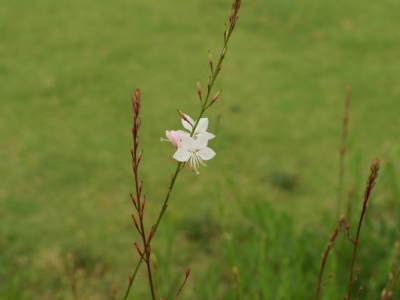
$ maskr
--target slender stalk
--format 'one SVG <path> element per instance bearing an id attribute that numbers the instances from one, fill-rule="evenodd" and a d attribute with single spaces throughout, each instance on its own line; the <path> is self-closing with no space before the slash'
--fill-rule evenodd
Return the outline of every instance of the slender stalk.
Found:
<path id="1" fill-rule="evenodd" d="M 378 176 L 378 172 L 380 167 L 380 160 L 377 158 L 373 160 L 370 169 L 370 174 L 367 183 L 363 198 L 363 205 L 362 210 L 358 224 L 356 236 L 355 240 L 351 240 L 353 244 L 353 252 L 351 262 L 348 287 L 348 292 L 346 300 L 350 300 L 351 298 L 353 285 L 355 280 L 353 276 L 354 276 L 354 267 L 356 259 L 359 242 L 360 235 L 362 223 L 368 208 L 368 201 L 369 199 L 376 180 Z"/>
<path id="2" fill-rule="evenodd" d="M 177 165 L 177 167 L 174 174 L 173 173 L 172 178 L 169 186 L 168 191 L 166 195 L 160 212 L 156 222 L 154 226 L 154 233 L 156 232 L 163 216 L 168 206 L 168 202 L 173 188 L 177 179 L 179 173 L 182 169 L 183 162 L 178 162 Z M 149 242 L 150 242 L 152 238 L 151 238 Z"/>
<path id="3" fill-rule="evenodd" d="M 153 234 L 149 239 L 147 244 L 149 245 L 157 230 L 163 216 L 168 206 L 168 202 L 172 191 L 179 173 L 182 169 L 182 163 L 178 161 L 176 170 L 172 177 L 170 184 L 157 220 L 154 226 L 154 229 Z M 144 259 L 140 259 L 137 264 L 134 271 L 132 276 L 129 277 L 129 280 L 127 290 L 123 299 L 125 300 L 128 298 L 131 288 L 141 264 L 142 264 L 143 260 Z"/>
<path id="4" fill-rule="evenodd" d="M 185 278 L 178 291 L 175 296 L 176 299 L 180 294 L 187 281 L 187 280 L 191 273 L 191 269 L 187 269 L 185 274 Z"/>
<path id="5" fill-rule="evenodd" d="M 137 244 L 134 244 L 142 260 L 144 260 L 146 264 L 148 277 L 152 299 L 156 300 L 156 295 L 153 282 L 150 261 L 150 249 L 147 240 L 146 230 L 144 225 L 143 218 L 145 206 L 145 196 L 142 197 L 142 192 L 143 182 L 139 180 L 139 176 L 138 171 L 143 151 L 139 151 L 139 130 L 141 126 L 140 112 L 141 100 L 140 90 L 136 89 L 133 94 L 132 99 L 132 114 L 133 118 L 132 131 L 133 144 L 131 148 L 132 168 L 134 177 L 135 191 L 135 197 L 131 193 L 131 198 L 137 213 L 139 222 L 133 214 L 132 216 L 133 220 L 142 240 L 143 252 Z"/>
<path id="6" fill-rule="evenodd" d="M 319 299 L 322 287 L 322 280 L 325 267 L 328 256 L 331 249 L 333 248 L 334 242 L 336 239 L 345 223 L 346 218 L 344 214 L 339 219 L 339 220 L 334 230 L 329 239 L 329 241 L 322 256 L 321 262 L 321 266 L 319 274 L 318 279 L 317 287 L 314 299 L 317 300 Z"/>
<path id="7" fill-rule="evenodd" d="M 223 45 L 217 64 L 216 68 L 213 67 L 213 63 L 210 58 L 210 68 L 211 74 L 209 78 L 209 81 L 207 89 L 207 93 L 205 98 L 202 102 L 202 108 L 192 130 L 192 134 L 194 133 L 197 126 L 206 109 L 210 107 L 214 102 L 209 103 L 210 98 L 212 89 L 222 67 L 222 63 L 226 55 L 228 48 L 228 44 L 233 31 L 236 25 L 238 18 L 238 14 L 240 10 L 241 6 L 241 0 L 234 0 L 231 9 L 229 17 L 229 28 L 224 30 L 224 41 Z"/>
<path id="8" fill-rule="evenodd" d="M 338 181 L 337 204 L 337 212 L 336 210 L 337 215 L 341 215 L 342 203 L 343 183 L 345 171 L 345 164 L 346 148 L 346 144 L 348 133 L 349 109 L 350 104 L 351 88 L 349 85 L 346 89 L 346 94 L 344 104 L 344 110 L 343 114 L 342 125 L 341 144 L 339 154 L 339 162 Z M 347 217 L 350 218 L 350 216 Z"/>

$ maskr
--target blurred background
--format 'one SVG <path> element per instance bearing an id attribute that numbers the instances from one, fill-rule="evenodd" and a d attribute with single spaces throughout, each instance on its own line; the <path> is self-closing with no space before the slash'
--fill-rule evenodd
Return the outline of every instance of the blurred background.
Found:
<path id="1" fill-rule="evenodd" d="M 149 224 L 157 215 L 176 163 L 171 159 L 175 148 L 159 141 L 168 129 L 180 129 L 181 124 L 176 108 L 195 118 L 200 109 L 195 86 L 199 79 L 205 91 L 208 77 L 208 50 L 217 59 L 221 50 L 223 26 L 227 20 L 230 0 L 155 1 L 135 0 L 103 1 L 86 0 L 54 1 L 1 0 L 0 12 L 0 299 L 70 299 L 67 253 L 74 253 L 80 292 L 84 299 L 105 299 L 115 282 L 120 297 L 125 290 L 128 273 L 133 270 L 138 257 L 132 243 L 138 239 L 131 218 L 133 210 L 128 194 L 133 191 L 130 153 L 131 135 L 130 97 L 134 88 L 139 87 L 142 93 L 142 113 L 141 146 L 144 150 L 141 172 L 146 196 Z M 244 224 L 249 217 L 242 213 L 251 202 L 266 203 L 275 211 L 289 216 L 299 230 L 318 226 L 327 215 L 337 219 L 339 156 L 345 90 L 347 85 L 352 86 L 343 194 L 354 188 L 356 200 L 360 200 L 371 160 L 378 156 L 382 161 L 381 176 L 378 180 L 375 201 L 385 207 L 391 206 L 399 195 L 400 139 L 400 59 L 399 2 L 392 0 L 366 3 L 360 0 L 330 2 L 314 0 L 254 0 L 243 2 L 238 25 L 233 34 L 222 70 L 215 86 L 222 93 L 217 103 L 207 111 L 211 131 L 218 136 L 209 144 L 218 154 L 198 176 L 186 169 L 181 173 L 156 244 L 159 248 L 158 259 L 165 264 L 160 270 L 175 272 L 182 277 L 186 268 L 196 269 L 186 290 L 191 299 L 201 298 L 195 291 L 208 262 L 220 257 L 222 238 L 236 224 Z M 134 293 L 140 296 L 146 285 L 138 284 Z M 322 231 L 322 246 L 330 231 Z M 317 248 L 316 262 L 324 248 Z M 325 226 L 330 230 L 335 226 L 333 221 Z"/>

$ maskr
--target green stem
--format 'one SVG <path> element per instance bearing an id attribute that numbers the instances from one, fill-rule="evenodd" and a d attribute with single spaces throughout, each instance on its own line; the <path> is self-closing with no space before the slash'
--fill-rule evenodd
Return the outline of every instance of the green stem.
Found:
<path id="1" fill-rule="evenodd" d="M 156 222 L 154 226 L 154 233 L 155 233 L 157 230 L 163 216 L 167 208 L 169 199 L 173 188 L 175 184 L 177 177 L 179 173 L 182 169 L 182 162 L 178 162 L 176 170 L 171 180 L 169 188 L 165 198 L 164 201 L 163 205 Z M 152 237 L 149 241 L 150 244 Z M 153 233 L 153 238 L 154 236 L 154 235 Z"/>
<path id="2" fill-rule="evenodd" d="M 167 193 L 165 197 L 163 205 L 156 222 L 154 226 L 154 232 L 152 237 L 148 240 L 147 245 L 149 245 L 156 232 L 158 227 L 165 212 L 167 208 L 168 201 L 170 197 L 171 193 L 176 181 L 178 175 L 182 168 L 182 164 L 180 161 L 177 165 L 177 166 L 176 170 L 172 177 Z M 128 297 L 133 283 L 139 269 L 139 268 L 143 261 L 143 259 L 140 259 L 137 264 L 133 273 L 132 276 L 130 276 L 127 290 L 123 299 L 126 300 Z M 146 252 L 146 249 L 143 250 Z M 153 295 L 153 291 L 152 289 L 152 293 Z"/>
<path id="3" fill-rule="evenodd" d="M 365 215 L 366 209 L 366 202 L 364 206 L 363 205 L 363 210 L 360 216 L 359 222 L 358 224 L 356 238 L 354 242 L 353 252 L 352 256 L 350 272 L 348 289 L 348 293 L 347 300 L 351 300 L 352 288 L 354 283 L 353 279 L 354 269 L 358 247 L 359 240 L 362 223 L 363 220 Z"/>

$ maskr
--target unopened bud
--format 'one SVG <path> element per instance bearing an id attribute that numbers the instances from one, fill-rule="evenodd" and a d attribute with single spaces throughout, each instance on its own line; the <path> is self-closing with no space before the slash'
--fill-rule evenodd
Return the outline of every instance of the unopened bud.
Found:
<path id="1" fill-rule="evenodd" d="M 222 91 L 220 89 L 214 96 L 212 99 L 212 102 L 215 102 L 218 98 L 220 95 Z"/>
<path id="2" fill-rule="evenodd" d="M 187 279 L 189 277 L 191 273 L 191 269 L 189 267 L 186 271 L 185 275 Z"/>
<path id="3" fill-rule="evenodd" d="M 143 258 L 143 255 L 141 250 L 140 249 L 139 245 L 135 242 L 134 244 L 137 251 L 139 255 L 139 256 Z"/>
<path id="4" fill-rule="evenodd" d="M 202 93 L 200 82 L 201 81 L 197 81 L 197 92 L 199 96 L 200 98 Z"/>
<path id="5" fill-rule="evenodd" d="M 146 198 L 147 197 L 143 196 L 143 200 L 141 206 L 141 211 L 144 211 L 145 206 L 146 202 Z"/>
<path id="6" fill-rule="evenodd" d="M 130 196 L 131 200 L 135 207 L 136 207 L 136 201 L 132 193 L 130 193 Z"/>
<path id="7" fill-rule="evenodd" d="M 209 64 L 211 71 L 213 71 L 213 60 L 212 55 L 210 49 L 209 52 L 208 58 Z"/>
<path id="8" fill-rule="evenodd" d="M 148 237 L 148 242 L 149 244 L 154 234 L 155 230 L 155 226 L 153 225 L 150 230 Z"/>
<path id="9" fill-rule="evenodd" d="M 134 215 L 133 214 L 131 215 L 136 228 L 137 228 L 138 231 L 140 231 L 139 228 L 139 226 L 137 221 Z"/>
<path id="10" fill-rule="evenodd" d="M 182 119 L 193 127 L 195 125 L 191 123 L 183 112 L 179 110 L 178 111 L 177 109 L 178 113 Z"/>
<path id="11" fill-rule="evenodd" d="M 206 108 L 206 109 L 210 107 L 211 105 L 215 103 L 219 96 L 221 92 L 221 90 L 217 92 L 214 96 L 209 104 Z"/>
<path id="12" fill-rule="evenodd" d="M 143 152 L 143 150 L 141 150 L 137 158 L 137 163 L 139 164 L 141 160 Z"/>
<path id="13" fill-rule="evenodd" d="M 143 180 L 141 180 L 139 185 L 138 190 L 139 196 L 141 194 L 143 186 Z M 140 154 L 140 158 L 141 156 L 142 151 Z"/>

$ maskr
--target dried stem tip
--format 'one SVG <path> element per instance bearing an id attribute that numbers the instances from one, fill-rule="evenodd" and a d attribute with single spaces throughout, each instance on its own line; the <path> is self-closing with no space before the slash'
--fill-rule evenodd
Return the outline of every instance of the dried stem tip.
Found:
<path id="1" fill-rule="evenodd" d="M 367 186 L 365 191 L 363 201 L 365 207 L 365 205 L 369 198 L 372 190 L 375 184 L 375 182 L 379 174 L 380 164 L 380 159 L 376 158 L 372 161 L 372 163 L 370 169 L 370 174 L 367 182 Z"/>
<path id="2" fill-rule="evenodd" d="M 236 24 L 236 22 L 238 18 L 238 14 L 241 7 L 241 0 L 234 0 L 232 4 L 231 14 L 230 15 L 229 19 L 232 30 L 233 28 Z"/>
<path id="3" fill-rule="evenodd" d="M 372 163 L 371 168 L 371 173 L 374 174 L 375 178 L 373 179 L 376 179 L 378 175 L 378 172 L 380 168 L 380 160 L 379 158 L 375 158 Z"/>
<path id="4" fill-rule="evenodd" d="M 185 276 L 187 279 L 189 277 L 191 273 L 191 269 L 189 267 L 186 271 Z"/>
<path id="5" fill-rule="evenodd" d="M 136 88 L 134 92 L 132 98 L 132 111 L 136 116 L 139 115 L 140 107 L 140 89 Z"/>

